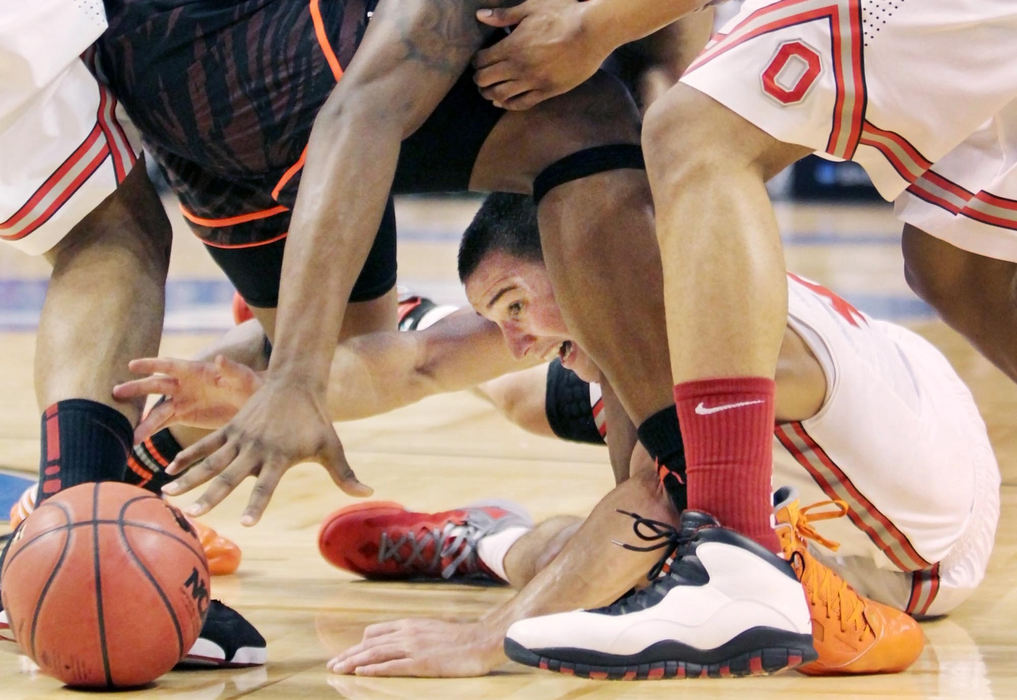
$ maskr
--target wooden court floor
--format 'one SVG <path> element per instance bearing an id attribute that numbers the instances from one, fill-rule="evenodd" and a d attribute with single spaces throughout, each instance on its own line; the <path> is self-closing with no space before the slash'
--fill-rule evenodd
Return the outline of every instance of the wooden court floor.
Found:
<path id="1" fill-rule="evenodd" d="M 988 426 L 1003 471 L 1002 516 L 988 576 L 978 593 L 949 617 L 922 625 L 929 644 L 912 669 L 900 675 L 826 679 L 787 673 L 773 677 L 702 681 L 598 682 L 559 676 L 508 663 L 488 677 L 468 679 L 378 679 L 331 675 L 323 665 L 333 654 L 357 642 L 367 623 L 410 616 L 469 619 L 512 594 L 502 588 L 413 583 L 367 583 L 331 567 L 316 554 L 317 525 L 327 513 L 350 502 L 314 464 L 295 467 L 284 479 L 262 522 L 252 529 L 239 526 L 239 515 L 247 494 L 244 487 L 204 519 L 241 544 L 245 556 L 237 575 L 213 579 L 211 593 L 244 613 L 269 640 L 269 662 L 264 668 L 218 671 L 170 672 L 149 689 L 116 694 L 199 700 L 218 698 L 472 698 L 701 697 L 1017 697 L 1017 474 L 1017 390 L 908 294 L 901 273 L 897 227 L 885 207 L 781 206 L 790 268 L 827 284 L 872 314 L 904 322 L 938 343 L 972 387 Z M 399 501 L 415 509 L 444 509 L 491 497 L 518 501 L 538 519 L 560 512 L 584 514 L 612 484 L 604 450 L 532 436 L 507 423 L 482 401 L 466 393 L 435 397 L 387 415 L 337 426 L 360 480 L 375 487 L 375 498 Z M 30 386 L 34 335 L 31 318 L 47 271 L 36 262 L 0 247 L 0 341 L 5 359 L 0 374 L 0 467 L 35 472 L 39 417 Z M 400 281 L 445 302 L 461 302 L 454 271 L 455 243 L 477 200 L 401 201 Z M 229 323 L 228 299 L 216 270 L 186 232 L 175 243 L 164 355 L 186 356 L 200 348 Z M 0 699 L 86 697 L 32 671 L 31 664 L 9 644 L 0 646 Z"/>

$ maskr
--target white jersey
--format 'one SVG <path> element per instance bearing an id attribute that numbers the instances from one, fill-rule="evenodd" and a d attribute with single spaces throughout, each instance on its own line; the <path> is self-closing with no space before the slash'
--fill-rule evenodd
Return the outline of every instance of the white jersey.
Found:
<path id="1" fill-rule="evenodd" d="M 33 0 L 29 2 L 8 2 L 0 6 L 0 237 L 31 254 L 40 254 L 52 248 L 72 227 L 115 190 L 133 166 L 140 151 L 140 139 L 108 89 L 91 75 L 81 56 L 107 27 L 101 0 Z"/>
<path id="2" fill-rule="evenodd" d="M 739 13 L 722 28 L 683 77 L 682 82 L 704 92 L 779 140 L 812 148 L 821 155 L 861 163 L 884 198 L 896 201 L 898 216 L 928 233 L 967 250 L 992 257 L 1017 261 L 1017 41 L 1017 3 L 1007 0 L 746 0 Z"/>
<path id="3" fill-rule="evenodd" d="M 999 471 L 984 425 L 970 393 L 944 357 L 923 338 L 899 326 L 870 318 L 824 287 L 789 274 L 789 326 L 804 340 L 823 368 L 829 388 L 821 410 L 807 421 L 777 425 L 774 442 L 774 486 L 790 485 L 798 489 L 802 505 L 833 499 L 844 500 L 850 508 L 849 516 L 817 523 L 818 531 L 841 544 L 836 557 L 823 557 L 865 594 L 919 616 L 945 613 L 966 598 L 982 579 L 991 552 L 999 509 Z"/>

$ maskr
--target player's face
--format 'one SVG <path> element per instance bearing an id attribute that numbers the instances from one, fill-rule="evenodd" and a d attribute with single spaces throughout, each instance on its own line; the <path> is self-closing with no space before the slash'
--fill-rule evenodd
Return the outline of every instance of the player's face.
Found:
<path id="1" fill-rule="evenodd" d="M 543 264 L 520 259 L 502 252 L 496 252 L 486 256 L 466 282 L 466 294 L 473 308 L 484 317 L 497 324 L 514 356 L 520 358 L 528 357 L 548 361 L 559 356 L 564 366 L 574 371 L 586 381 L 598 381 L 599 372 L 587 354 L 572 340 L 555 299 L 549 278 Z"/>

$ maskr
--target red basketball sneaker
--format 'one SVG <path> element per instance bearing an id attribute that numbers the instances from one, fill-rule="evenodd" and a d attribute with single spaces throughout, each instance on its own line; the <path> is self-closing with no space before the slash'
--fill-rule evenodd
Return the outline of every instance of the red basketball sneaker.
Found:
<path id="1" fill-rule="evenodd" d="M 821 502 L 800 509 L 795 491 L 784 486 L 774 494 L 777 526 L 775 530 L 779 537 L 785 558 L 790 562 L 805 591 L 811 614 L 814 646 L 818 654 L 818 659 L 799 667 L 797 671 L 810 675 L 829 675 L 891 673 L 903 671 L 917 659 L 924 647 L 924 636 L 918 623 L 904 612 L 860 595 L 837 574 L 810 554 L 807 543 L 809 539 L 835 550 L 838 545 L 820 535 L 809 522 L 845 515 L 848 507 L 840 501 Z M 820 510 L 832 504 L 835 510 Z"/>
<path id="2" fill-rule="evenodd" d="M 318 542 L 320 552 L 325 559 L 337 567 L 376 580 L 421 578 L 440 579 L 470 579 L 503 582 L 484 565 L 477 556 L 477 544 L 480 539 L 512 526 L 532 527 L 532 521 L 522 509 L 512 504 L 469 506 L 453 510 L 435 513 L 411 512 L 394 502 L 370 502 L 352 505 L 339 510 L 327 517 L 320 528 Z"/>

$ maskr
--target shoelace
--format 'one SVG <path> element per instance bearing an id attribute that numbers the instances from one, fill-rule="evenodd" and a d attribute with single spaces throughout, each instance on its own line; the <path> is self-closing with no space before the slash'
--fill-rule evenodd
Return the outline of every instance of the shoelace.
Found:
<path id="1" fill-rule="evenodd" d="M 804 555 L 796 551 L 793 558 L 798 558 L 802 573 L 803 582 L 813 601 L 818 597 L 825 598 L 828 615 L 839 620 L 842 634 L 852 628 L 859 633 L 859 639 L 864 634 L 867 624 L 863 617 L 864 605 L 860 597 L 843 578 L 836 574 L 828 567 L 814 560 L 815 565 L 807 566 Z M 800 508 L 797 520 L 793 523 L 794 533 L 801 541 L 809 539 L 817 542 L 835 552 L 839 547 L 839 543 L 824 537 L 813 527 L 812 522 L 842 517 L 848 513 L 849 507 L 843 500 L 829 500 L 816 503 Z M 819 510 L 832 505 L 834 510 Z"/>
<path id="2" fill-rule="evenodd" d="M 497 520 L 482 511 L 469 514 L 463 522 L 448 521 L 441 527 L 429 527 L 406 532 L 397 539 L 390 539 L 388 533 L 382 532 L 378 556 L 379 563 L 392 560 L 402 567 L 411 568 L 415 566 L 426 573 L 436 570 L 448 556 L 453 558 L 441 569 L 440 576 L 445 579 L 452 578 L 460 566 L 464 566 L 464 573 L 468 575 L 480 572 L 476 554 L 478 541 L 493 530 Z M 411 550 L 404 558 L 399 552 L 406 545 Z M 434 551 L 432 557 L 427 556 L 428 547 Z"/>
<path id="3" fill-rule="evenodd" d="M 619 510 L 616 511 L 633 519 L 633 532 L 642 540 L 656 543 L 644 547 L 613 540 L 613 543 L 631 551 L 649 552 L 660 549 L 664 550 L 660 558 L 647 574 L 647 579 L 652 582 L 646 587 L 632 591 L 613 603 L 598 610 L 612 614 L 624 614 L 648 608 L 661 600 L 675 584 L 675 580 L 672 576 L 664 575 L 672 570 L 670 564 L 681 558 L 687 546 L 693 539 L 692 534 L 684 534 L 671 524 L 646 518 L 630 512 Z"/>
<path id="4" fill-rule="evenodd" d="M 633 531 L 636 536 L 645 541 L 658 543 L 645 546 L 633 545 L 616 540 L 612 542 L 630 551 L 650 552 L 659 549 L 665 549 L 661 557 L 647 574 L 647 579 L 653 582 L 668 566 L 668 561 L 679 556 L 679 551 L 693 539 L 692 535 L 683 533 L 670 524 L 643 517 L 628 511 L 619 510 L 616 512 L 633 518 Z"/>

